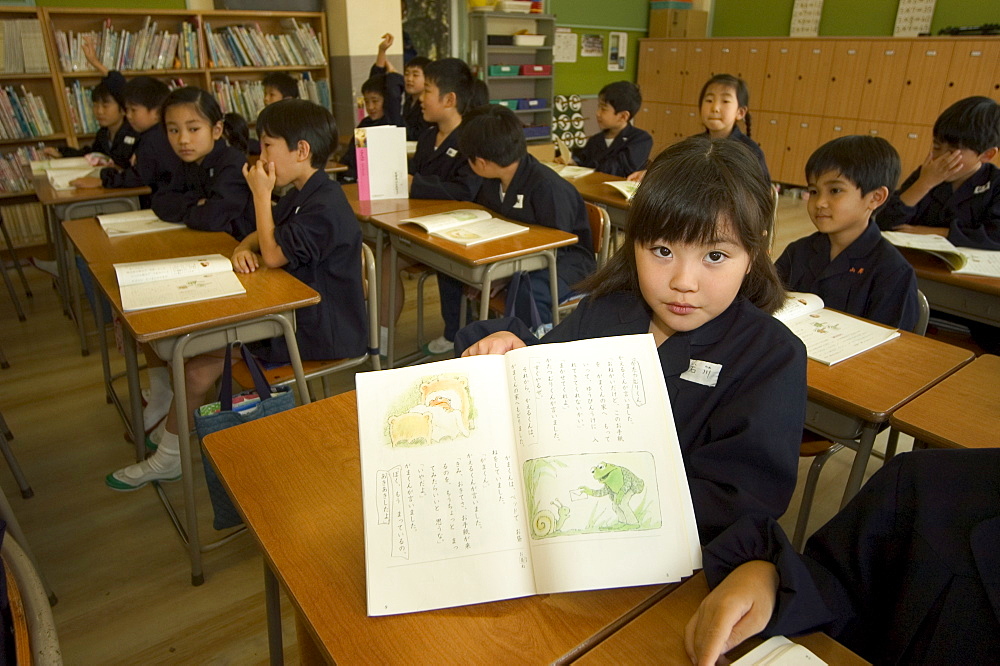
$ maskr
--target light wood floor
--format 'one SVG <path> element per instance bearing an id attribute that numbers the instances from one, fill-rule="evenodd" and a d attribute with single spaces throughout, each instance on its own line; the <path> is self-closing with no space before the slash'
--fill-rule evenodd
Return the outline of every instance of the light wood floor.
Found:
<path id="1" fill-rule="evenodd" d="M 122 438 L 123 428 L 113 407 L 105 403 L 95 338 L 91 338 L 94 353 L 82 358 L 71 322 L 61 315 L 47 276 L 28 267 L 35 298 L 25 303 L 29 321 L 19 323 L 7 295 L 0 292 L 0 342 L 12 366 L 0 372 L 0 409 L 15 435 L 13 448 L 36 493 L 33 499 L 22 500 L 10 473 L 0 465 L 0 485 L 7 494 L 46 576 L 60 600 L 53 610 L 66 664 L 160 663 L 259 664 L 268 661 L 260 557 L 251 538 L 246 536 L 205 556 L 206 584 L 191 587 L 186 552 L 151 488 L 121 495 L 105 488 L 104 475 L 131 461 L 132 449 Z M 852 455 L 845 451 L 831 461 L 823 475 L 811 525 L 817 527 L 836 511 Z M 801 201 L 782 197 L 776 239 L 775 257 L 788 242 L 813 231 Z M 290 603 L 283 600 L 285 656 L 291 663 L 297 659 Z M 428 333 L 432 338 L 440 333 L 436 286 L 428 282 Z M 213 535 L 202 474 L 198 474 L 202 534 Z M 405 283 L 409 297 L 400 329 L 413 332 L 415 281 Z M 791 531 L 798 506 L 798 494 L 782 524 Z M 352 376 L 336 382 L 339 391 L 353 388 Z M 180 504 L 180 484 L 168 484 L 168 491 Z M 123 369 L 121 357 L 112 351 L 115 368 Z M 804 478 L 808 461 L 800 464 L 800 482 Z M 401 343 L 413 344 L 411 332 Z"/>

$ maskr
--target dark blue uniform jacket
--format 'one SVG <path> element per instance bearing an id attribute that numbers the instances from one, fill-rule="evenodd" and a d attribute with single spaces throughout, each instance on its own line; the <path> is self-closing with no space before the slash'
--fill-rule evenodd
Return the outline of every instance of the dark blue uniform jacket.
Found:
<path id="1" fill-rule="evenodd" d="M 629 124 L 614 139 L 610 145 L 606 145 L 604 130 L 591 136 L 583 148 L 573 151 L 573 159 L 581 166 L 593 168 L 600 172 L 623 177 L 644 168 L 653 146 L 652 136 L 645 131 Z"/>
<path id="2" fill-rule="evenodd" d="M 436 135 L 438 131 L 436 127 L 428 127 L 419 137 L 415 154 L 409 163 L 409 172 L 413 177 L 409 197 L 417 199 L 442 199 L 462 201 L 473 201 L 479 189 L 482 179 L 474 173 L 468 163 L 468 158 L 457 149 L 457 140 L 463 127 L 459 126 L 447 136 L 440 146 L 435 148 Z"/>
<path id="3" fill-rule="evenodd" d="M 182 162 L 170 145 L 163 125 L 158 123 L 138 136 L 138 142 L 135 152 L 135 163 L 121 170 L 108 167 L 101 171 L 102 185 L 106 188 L 126 188 L 148 186 L 155 192 L 170 183 L 174 173 L 180 168 Z"/>

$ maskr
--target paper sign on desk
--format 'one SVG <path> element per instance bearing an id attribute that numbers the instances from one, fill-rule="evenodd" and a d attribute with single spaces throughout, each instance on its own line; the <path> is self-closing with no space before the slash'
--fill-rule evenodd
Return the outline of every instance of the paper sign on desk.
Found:
<path id="1" fill-rule="evenodd" d="M 390 126 L 355 128 L 355 144 L 359 200 L 363 201 L 408 198 L 408 182 L 405 128 Z"/>

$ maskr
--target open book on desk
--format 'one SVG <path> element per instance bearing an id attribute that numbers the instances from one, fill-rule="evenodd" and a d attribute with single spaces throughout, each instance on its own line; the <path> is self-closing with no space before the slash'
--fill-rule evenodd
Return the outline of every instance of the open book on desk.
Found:
<path id="1" fill-rule="evenodd" d="M 59 191 L 71 190 L 75 187 L 70 183 L 78 178 L 91 177 L 100 177 L 101 167 L 87 167 L 50 169 L 45 172 L 50 184 L 54 190 Z"/>
<path id="2" fill-rule="evenodd" d="M 174 223 L 163 221 L 150 209 L 136 210 L 119 213 L 98 215 L 97 219 L 101 227 L 109 237 L 126 236 L 187 228 L 183 223 Z"/>
<path id="3" fill-rule="evenodd" d="M 461 209 L 443 213 L 435 214 L 401 220 L 401 222 L 416 224 L 432 235 L 466 246 L 473 245 L 510 236 L 528 231 L 528 227 L 495 218 L 489 211 L 476 209 Z"/>
<path id="4" fill-rule="evenodd" d="M 566 165 L 553 162 L 542 162 L 542 164 L 550 168 L 564 178 L 569 179 L 573 179 L 589 175 L 595 172 L 594 168 L 583 167 L 574 165 Z"/>
<path id="5" fill-rule="evenodd" d="M 784 304 L 774 315 L 805 343 L 808 357 L 826 365 L 833 365 L 900 336 L 900 331 L 824 308 L 823 300 L 817 295 L 808 293 L 788 292 Z"/>
<path id="6" fill-rule="evenodd" d="M 94 152 L 80 157 L 58 158 L 53 158 L 31 161 L 29 164 L 33 175 L 38 175 L 52 170 L 73 169 L 83 169 L 107 166 L 114 162 L 108 155 L 98 152 Z"/>
<path id="7" fill-rule="evenodd" d="M 898 247 L 922 251 L 934 255 L 946 262 L 953 273 L 1000 278 L 1000 251 L 960 247 L 956 247 L 944 237 L 934 234 L 914 234 L 905 232 L 883 231 L 882 234 L 889 242 Z"/>
<path id="8" fill-rule="evenodd" d="M 620 192 L 629 202 L 634 197 L 635 193 L 639 186 L 639 182 L 629 181 L 608 181 L 604 183 Z"/>
<path id="9" fill-rule="evenodd" d="M 123 311 L 132 311 L 206 300 L 247 293 L 245 288 L 233 270 L 230 260 L 220 254 L 207 255 L 148 261 L 113 264 L 120 289 Z"/>
<path id="10" fill-rule="evenodd" d="M 680 580 L 700 566 L 700 548 L 691 498 L 663 376 L 652 336 L 647 334 L 531 346 L 500 355 L 476 356 L 356 376 L 357 389 L 369 616 L 384 615 L 450 607 L 539 594 L 663 583 Z"/>

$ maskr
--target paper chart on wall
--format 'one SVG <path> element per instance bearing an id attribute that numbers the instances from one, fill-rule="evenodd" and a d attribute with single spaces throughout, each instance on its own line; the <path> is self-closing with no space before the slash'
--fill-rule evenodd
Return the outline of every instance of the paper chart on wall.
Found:
<path id="1" fill-rule="evenodd" d="M 790 37 L 817 37 L 822 14 L 823 0 L 795 0 L 789 33 Z"/>
<path id="2" fill-rule="evenodd" d="M 578 35 L 572 32 L 567 28 L 558 28 L 555 34 L 553 53 L 553 62 L 558 63 L 573 63 L 577 62 Z"/>
<path id="3" fill-rule="evenodd" d="M 934 13 L 936 0 L 899 0 L 893 36 L 917 36 L 922 33 L 930 33 L 931 23 Z"/>

